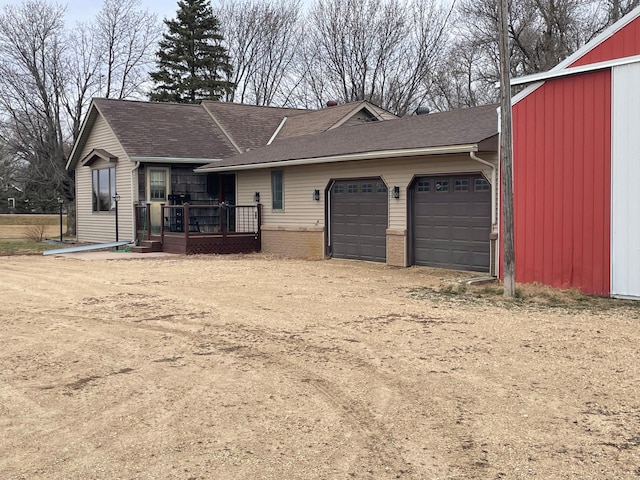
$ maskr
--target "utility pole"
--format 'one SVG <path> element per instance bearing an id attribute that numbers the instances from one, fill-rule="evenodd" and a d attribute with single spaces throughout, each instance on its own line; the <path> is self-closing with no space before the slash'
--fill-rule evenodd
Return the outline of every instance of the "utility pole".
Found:
<path id="1" fill-rule="evenodd" d="M 504 297 L 515 297 L 514 219 L 513 210 L 513 160 L 512 123 L 509 40 L 508 34 L 509 16 L 508 0 L 498 0 L 499 38 L 501 102 L 500 113 L 500 134 L 501 198 L 503 229 L 502 237 L 503 257 Z"/>

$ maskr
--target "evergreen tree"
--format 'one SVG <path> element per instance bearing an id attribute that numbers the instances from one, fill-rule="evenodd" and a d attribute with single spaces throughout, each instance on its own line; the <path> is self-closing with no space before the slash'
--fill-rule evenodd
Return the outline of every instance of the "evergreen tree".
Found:
<path id="1" fill-rule="evenodd" d="M 219 32 L 219 22 L 213 13 L 209 0 L 179 0 L 178 5 L 177 18 L 164 20 L 169 32 L 164 33 L 157 54 L 157 71 L 151 73 L 151 78 L 157 83 L 150 96 L 151 101 L 168 101 L 184 103 L 194 103 L 203 99 L 219 100 L 222 96 L 233 91 L 234 84 L 223 79 L 230 77 L 232 69 L 227 51 L 221 44 L 223 38 Z"/>

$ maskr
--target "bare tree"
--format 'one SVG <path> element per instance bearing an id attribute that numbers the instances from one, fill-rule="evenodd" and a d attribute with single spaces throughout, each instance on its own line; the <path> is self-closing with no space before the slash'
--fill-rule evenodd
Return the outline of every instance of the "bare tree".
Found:
<path id="1" fill-rule="evenodd" d="M 328 99 L 326 95 L 341 101 L 369 100 L 402 116 L 423 101 L 427 94 L 425 78 L 434 72 L 445 43 L 445 29 L 449 12 L 438 3 L 427 0 L 413 0 L 407 3 L 396 0 L 318 0 L 311 9 L 307 33 L 308 43 L 304 55 L 304 87 L 310 94 L 326 96 L 314 100 L 321 105 Z"/>
<path id="2" fill-rule="evenodd" d="M 510 2 L 509 20 L 508 24 L 510 72 L 513 77 L 549 70 L 613 23 L 639 5 L 640 0 L 521 0 Z M 467 71 L 470 75 L 469 79 L 476 92 L 483 92 L 497 101 L 495 86 L 499 79 L 498 48 L 498 13 L 496 0 L 460 0 L 457 9 L 457 28 L 454 33 L 461 43 L 448 58 L 458 58 L 462 55 L 475 57 L 475 68 Z M 440 92 L 448 86 L 441 78 L 439 84 Z M 466 99 L 470 105 L 473 101 L 469 91 Z"/>
<path id="3" fill-rule="evenodd" d="M 65 169 L 65 135 L 63 129 L 62 99 L 66 81 L 64 55 L 64 7 L 39 0 L 28 0 L 18 7 L 6 6 L 0 16 L 0 85 L 3 93 L 0 97 L 0 108 L 6 120 L 3 135 L 11 154 L 28 166 L 24 192 L 32 196 L 32 205 L 44 211 L 56 201 L 56 197 L 63 194 L 72 199 L 72 182 Z"/>
<path id="4" fill-rule="evenodd" d="M 156 15 L 140 8 L 141 0 L 105 0 L 91 27 L 95 33 L 100 65 L 99 94 L 106 98 L 116 98 L 120 99 L 143 96 L 150 68 L 154 63 L 154 52 L 161 34 L 161 25 Z"/>
<path id="5" fill-rule="evenodd" d="M 227 46 L 233 68 L 232 76 L 228 80 L 236 85 L 236 89 L 228 96 L 227 101 L 234 101 L 259 105 L 285 104 L 290 93 L 288 89 L 292 64 L 300 43 L 299 33 L 300 7 L 299 0 L 280 0 L 273 2 L 265 0 L 221 0 L 214 11 L 220 22 L 221 32 Z"/>

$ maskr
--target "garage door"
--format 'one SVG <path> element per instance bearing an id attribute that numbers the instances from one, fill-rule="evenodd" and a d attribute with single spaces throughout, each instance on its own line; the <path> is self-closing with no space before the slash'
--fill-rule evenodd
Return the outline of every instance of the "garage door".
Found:
<path id="1" fill-rule="evenodd" d="M 388 223 L 388 199 L 387 188 L 380 178 L 373 179 L 358 179 L 343 181 L 336 181 L 330 190 L 330 224 L 329 241 L 332 254 L 335 258 L 355 259 L 386 262 L 386 231 Z"/>
<path id="2" fill-rule="evenodd" d="M 417 178 L 413 185 L 412 196 L 413 259 L 415 264 L 435 267 L 488 272 L 490 259 L 491 197 L 490 184 L 480 175 L 467 175 L 465 176 L 445 176 Z"/>

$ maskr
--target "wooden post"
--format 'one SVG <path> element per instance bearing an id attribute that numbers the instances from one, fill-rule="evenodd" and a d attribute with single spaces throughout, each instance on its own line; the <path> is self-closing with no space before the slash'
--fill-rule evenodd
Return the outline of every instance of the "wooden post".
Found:
<path id="1" fill-rule="evenodd" d="M 190 227 L 190 223 L 189 204 L 185 202 L 182 206 L 183 210 L 183 225 L 185 240 L 186 244 L 188 244 L 189 233 Z"/>
<path id="2" fill-rule="evenodd" d="M 513 161 L 512 120 L 510 74 L 510 64 L 508 31 L 509 17 L 508 0 L 498 0 L 499 36 L 501 101 L 500 122 L 500 136 L 501 140 L 500 149 L 502 219 L 503 231 L 502 235 L 503 255 L 504 297 L 515 297 L 515 266 L 514 243 L 513 186 Z"/>
<path id="3" fill-rule="evenodd" d="M 161 215 L 160 230 L 161 243 L 164 243 L 164 232 L 165 204 L 161 203 L 160 207 L 161 211 Z M 149 219 L 149 230 L 151 230 L 151 224 L 150 217 L 151 219 L 150 213 L 151 207 L 149 203 L 147 203 L 148 221 Z"/>
<path id="4" fill-rule="evenodd" d="M 262 228 L 261 230 L 262 222 L 262 204 L 259 203 L 256 205 L 257 209 L 257 226 L 258 230 L 257 234 L 258 246 L 258 251 L 261 251 L 261 236 Z"/>

